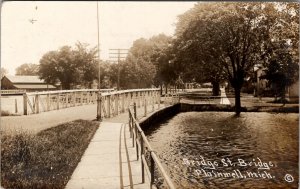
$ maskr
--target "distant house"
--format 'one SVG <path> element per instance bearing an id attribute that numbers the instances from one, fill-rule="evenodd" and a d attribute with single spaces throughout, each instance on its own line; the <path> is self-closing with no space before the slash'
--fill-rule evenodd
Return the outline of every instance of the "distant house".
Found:
<path id="1" fill-rule="evenodd" d="M 268 81 L 266 79 L 262 78 L 265 74 L 266 68 L 260 67 L 259 67 L 255 69 L 256 79 L 256 81 L 254 85 L 256 86 L 256 90 L 254 95 L 256 96 L 258 92 L 263 93 L 268 96 L 268 93 L 273 90 L 273 86 L 272 84 L 268 85 Z M 296 81 L 296 82 L 291 85 L 292 86 L 287 87 L 287 91 L 286 89 L 287 94 L 286 95 L 290 98 L 298 98 L 299 96 L 299 80 Z"/>
<path id="2" fill-rule="evenodd" d="M 57 89 L 54 85 L 48 84 L 37 76 L 4 76 L 1 80 L 1 89 L 4 90 L 11 90 L 15 89 L 26 90 L 27 92 L 38 91 L 56 90 Z"/>

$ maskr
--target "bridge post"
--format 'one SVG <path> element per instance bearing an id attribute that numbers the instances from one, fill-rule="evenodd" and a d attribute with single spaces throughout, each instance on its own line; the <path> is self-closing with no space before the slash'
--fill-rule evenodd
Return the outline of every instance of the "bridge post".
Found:
<path id="1" fill-rule="evenodd" d="M 129 124 L 130 138 L 132 138 L 132 123 L 131 118 L 132 120 L 129 109 L 128 111 L 129 119 L 128 126 Z"/>
<path id="2" fill-rule="evenodd" d="M 160 108 L 160 100 L 161 96 L 158 92 L 158 97 L 157 95 L 158 101 L 158 111 Z"/>
<path id="3" fill-rule="evenodd" d="M 110 112 L 111 108 L 110 102 L 111 98 L 111 95 L 107 95 L 109 96 L 106 96 L 107 100 L 107 117 L 110 118 L 111 114 L 111 110 Z"/>
<path id="4" fill-rule="evenodd" d="M 134 117 L 137 121 L 137 116 L 136 103 L 134 101 L 134 107 L 133 105 L 134 111 Z"/>
<path id="5" fill-rule="evenodd" d="M 147 114 L 147 99 L 145 97 L 144 102 L 145 106 L 144 107 L 144 115 L 146 118 Z"/>
<path id="6" fill-rule="evenodd" d="M 61 94 L 57 93 L 56 97 L 56 101 L 57 105 L 56 103 L 57 107 L 57 111 L 60 107 L 59 108 L 60 104 L 59 106 L 60 100 L 60 95 Z"/>
<path id="7" fill-rule="evenodd" d="M 18 112 L 17 99 L 16 100 L 15 98 L 15 113 L 19 113 Z"/>
<path id="8" fill-rule="evenodd" d="M 47 105 L 46 110 L 49 111 L 50 111 L 50 96 L 49 92 L 46 96 L 46 107 Z"/>
<path id="9" fill-rule="evenodd" d="M 97 100 L 97 118 L 96 116 L 97 121 L 102 121 L 102 113 L 101 115 L 102 107 L 102 96 L 100 90 L 97 96 L 98 97 Z"/>
<path id="10" fill-rule="evenodd" d="M 73 105 L 75 108 L 76 104 L 76 92 L 74 92 L 72 96 L 73 96 Z"/>
<path id="11" fill-rule="evenodd" d="M 80 105 L 83 105 L 83 92 L 81 90 L 80 95 Z"/>
<path id="12" fill-rule="evenodd" d="M 138 130 L 136 126 L 135 125 L 135 130 L 136 138 L 135 136 L 136 148 L 137 160 L 139 160 L 139 154 L 138 141 L 137 141 L 139 137 L 138 136 Z"/>
<path id="13" fill-rule="evenodd" d="M 154 167 L 155 169 L 154 165 L 155 166 L 153 157 L 152 156 L 152 151 L 150 151 L 150 176 L 151 174 L 150 181 L 150 188 L 152 189 L 152 185 L 154 184 Z"/>
<path id="14" fill-rule="evenodd" d="M 154 92 L 152 90 L 151 94 L 152 93 L 151 97 L 152 107 L 152 112 L 154 112 L 154 108 L 155 100 Z"/>
<path id="15" fill-rule="evenodd" d="M 121 112 L 124 113 L 125 111 L 125 93 L 122 93 L 121 95 L 122 105 Z"/>
<path id="16" fill-rule="evenodd" d="M 140 139 L 141 147 L 141 162 L 142 176 L 142 183 L 145 183 L 145 172 L 144 174 L 145 171 L 143 159 L 144 155 L 144 139 L 141 137 L 140 136 L 141 141 Z"/>
<path id="17" fill-rule="evenodd" d="M 67 93 L 65 94 L 66 102 L 66 106 L 65 107 L 67 108 L 69 104 L 69 93 Z"/>
<path id="18" fill-rule="evenodd" d="M 28 98 L 27 100 L 27 95 L 25 92 L 23 95 L 23 114 L 26 115 L 28 114 L 27 109 L 27 104 Z"/>
<path id="19" fill-rule="evenodd" d="M 140 109 L 141 106 L 141 102 L 140 104 L 141 98 L 141 92 L 139 91 L 137 92 L 138 96 L 138 106 Z"/>
<path id="20" fill-rule="evenodd" d="M 114 115 L 118 115 L 118 111 L 119 99 L 119 94 L 115 94 L 115 111 Z"/>
<path id="21" fill-rule="evenodd" d="M 39 112 L 39 95 L 36 95 L 35 98 L 35 113 L 38 114 Z"/>

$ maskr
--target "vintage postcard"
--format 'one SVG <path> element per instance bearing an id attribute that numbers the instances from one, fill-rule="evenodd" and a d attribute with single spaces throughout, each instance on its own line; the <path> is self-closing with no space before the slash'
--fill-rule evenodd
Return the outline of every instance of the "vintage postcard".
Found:
<path id="1" fill-rule="evenodd" d="M 260 188 L 299 188 L 299 2 L 241 1 L 67 1 L 2 1 L 1 9 L 1 188 L 10 189 L 63 189 L 135 189 L 153 188 L 188 189 L 217 188 L 224 189 L 243 188 L 247 189 Z"/>

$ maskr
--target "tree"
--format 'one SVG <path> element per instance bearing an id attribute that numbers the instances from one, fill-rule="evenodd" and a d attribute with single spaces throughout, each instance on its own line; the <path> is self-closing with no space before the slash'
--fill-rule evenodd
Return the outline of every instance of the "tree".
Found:
<path id="1" fill-rule="evenodd" d="M 280 50 L 274 55 L 270 61 L 270 62 L 267 67 L 266 74 L 261 78 L 265 78 L 269 81 L 269 85 L 273 85 L 272 86 L 275 91 L 275 101 L 277 101 L 277 95 L 281 98 L 278 100 L 284 103 L 286 102 L 285 96 L 286 92 L 286 88 L 292 85 L 296 80 L 299 76 L 299 67 L 298 63 L 293 62 L 292 55 L 287 49 L 289 49 L 287 47 Z"/>
<path id="2" fill-rule="evenodd" d="M 209 80 L 213 81 L 210 75 L 221 77 L 225 76 L 235 91 L 235 108 L 236 114 L 240 114 L 241 110 L 241 106 L 240 93 L 245 79 L 251 72 L 255 64 L 264 62 L 268 62 L 266 57 L 270 56 L 274 46 L 270 45 L 274 39 L 270 33 L 280 34 L 280 32 L 275 32 L 278 28 L 283 29 L 278 23 L 278 18 L 280 10 L 275 4 L 253 3 L 199 3 L 191 10 L 187 12 L 187 15 L 182 16 L 183 21 L 179 23 L 176 42 L 178 51 L 177 58 L 185 63 L 189 61 L 192 66 L 185 66 L 187 67 L 198 68 L 197 71 L 202 70 L 205 79 L 209 75 Z"/>
<path id="3" fill-rule="evenodd" d="M 51 51 L 47 53 L 41 58 L 40 63 L 39 75 L 41 79 L 43 79 L 48 82 L 54 84 L 60 81 L 62 85 L 63 89 L 71 89 L 71 87 L 75 88 L 74 87 L 79 84 L 83 86 L 90 85 L 93 80 L 97 78 L 97 68 L 96 68 L 98 64 L 95 58 L 96 52 L 96 48 L 88 49 L 87 48 L 88 45 L 86 44 L 77 43 L 75 49 L 72 49 L 72 47 L 68 46 L 61 47 L 58 51 Z"/>
<path id="4" fill-rule="evenodd" d="M 38 75 L 39 67 L 39 65 L 38 64 L 26 63 L 24 64 L 23 64 L 16 68 L 16 75 L 30 75 L 28 76 L 34 75 Z"/>
<path id="5" fill-rule="evenodd" d="M 123 88 L 143 88 L 150 87 L 155 84 L 156 86 L 161 85 L 162 78 L 158 71 L 166 59 L 163 58 L 164 51 L 168 46 L 169 42 L 171 38 L 163 34 L 159 34 L 148 39 L 141 38 L 135 41 L 129 51 L 128 56 L 124 62 L 120 63 L 120 71 L 121 79 L 120 86 Z"/>
<path id="6" fill-rule="evenodd" d="M 2 67 L 1 68 L 1 78 L 6 75 L 8 74 L 8 70 Z"/>

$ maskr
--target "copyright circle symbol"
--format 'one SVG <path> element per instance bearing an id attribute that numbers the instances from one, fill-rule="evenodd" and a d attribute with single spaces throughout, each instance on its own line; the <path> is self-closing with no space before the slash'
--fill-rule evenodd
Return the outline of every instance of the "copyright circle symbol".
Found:
<path id="1" fill-rule="evenodd" d="M 294 181 L 294 179 L 292 175 L 288 174 L 286 174 L 284 178 L 286 182 L 290 182 L 290 183 Z"/>

